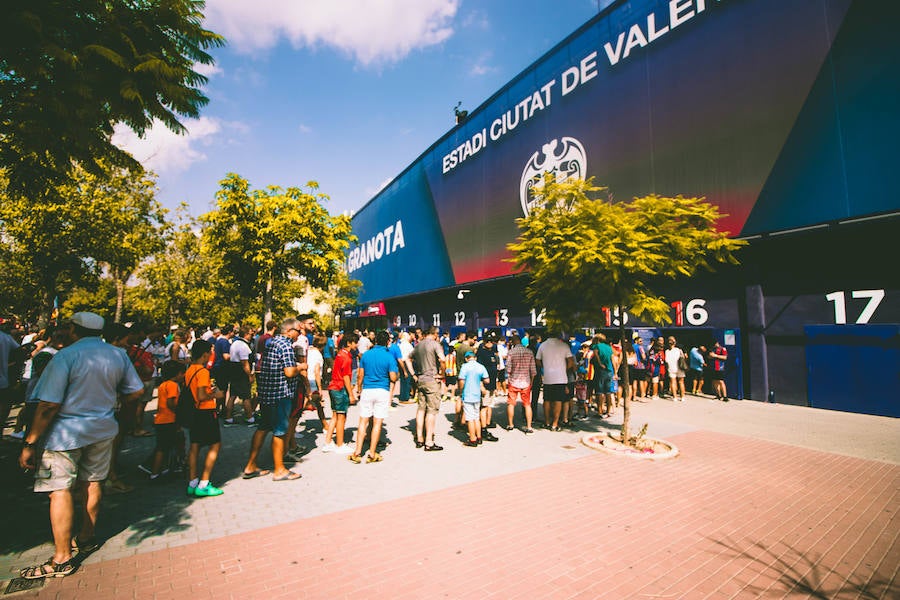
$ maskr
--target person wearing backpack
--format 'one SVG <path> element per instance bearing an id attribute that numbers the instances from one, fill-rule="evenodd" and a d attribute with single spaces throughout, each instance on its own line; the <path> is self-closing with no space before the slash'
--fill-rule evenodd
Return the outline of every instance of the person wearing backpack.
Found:
<path id="1" fill-rule="evenodd" d="M 161 366 L 161 382 L 158 388 L 158 402 L 157 411 L 154 417 L 154 428 L 156 435 L 156 445 L 153 456 L 150 477 L 151 482 L 157 480 L 161 474 L 166 474 L 162 470 L 163 461 L 174 451 L 183 459 L 184 447 L 183 435 L 176 421 L 176 416 L 175 412 L 180 394 L 181 387 L 185 382 L 184 376 L 186 369 L 185 365 L 178 361 L 168 360 Z"/>
<path id="2" fill-rule="evenodd" d="M 189 391 L 195 410 L 190 422 L 190 442 L 189 463 L 190 481 L 187 490 L 188 496 L 200 497 L 217 496 L 225 493 L 220 488 L 213 486 L 209 481 L 221 447 L 221 434 L 216 416 L 217 400 L 224 398 L 224 392 L 212 386 L 210 372 L 205 366 L 211 355 L 212 346 L 207 340 L 196 340 L 191 349 L 191 363 L 185 374 L 186 387 Z M 199 450 L 204 446 L 208 447 L 202 472 L 198 472 Z M 179 399 L 179 408 L 183 400 Z"/>

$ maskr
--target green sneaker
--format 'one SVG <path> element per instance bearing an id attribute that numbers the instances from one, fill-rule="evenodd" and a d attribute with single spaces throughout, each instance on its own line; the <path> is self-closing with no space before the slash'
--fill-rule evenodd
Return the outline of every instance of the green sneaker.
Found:
<path id="1" fill-rule="evenodd" d="M 195 496 L 197 487 L 193 487 L 189 485 L 187 489 L 187 495 L 190 496 Z"/>
<path id="2" fill-rule="evenodd" d="M 210 484 L 205 487 L 197 487 L 194 493 L 195 496 L 200 497 L 208 497 L 221 495 L 225 492 L 221 489 Z"/>

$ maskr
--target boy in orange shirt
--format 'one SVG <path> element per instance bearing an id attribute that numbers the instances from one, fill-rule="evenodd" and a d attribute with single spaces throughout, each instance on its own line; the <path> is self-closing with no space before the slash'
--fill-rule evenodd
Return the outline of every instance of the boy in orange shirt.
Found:
<path id="1" fill-rule="evenodd" d="M 207 340 L 195 340 L 191 348 L 191 357 L 192 361 L 185 374 L 185 380 L 190 389 L 196 408 L 190 427 L 190 448 L 189 459 L 190 481 L 187 491 L 187 495 L 198 497 L 217 496 L 225 493 L 221 489 L 211 485 L 209 480 L 221 447 L 221 435 L 216 414 L 217 400 L 225 397 L 224 392 L 215 388 L 211 383 L 210 372 L 206 366 L 211 355 L 211 345 Z M 208 447 L 203 467 L 202 478 L 198 477 L 198 465 L 199 453 L 202 446 Z"/>
<path id="2" fill-rule="evenodd" d="M 164 363 L 161 368 L 161 382 L 158 388 L 158 406 L 154 421 L 154 427 L 156 434 L 156 447 L 154 452 L 150 477 L 151 482 L 160 478 L 163 461 L 176 446 L 181 438 L 181 446 L 179 454 L 183 456 L 183 437 L 176 422 L 175 410 L 180 392 L 180 384 L 184 384 L 186 367 L 182 362 L 169 360 Z"/>

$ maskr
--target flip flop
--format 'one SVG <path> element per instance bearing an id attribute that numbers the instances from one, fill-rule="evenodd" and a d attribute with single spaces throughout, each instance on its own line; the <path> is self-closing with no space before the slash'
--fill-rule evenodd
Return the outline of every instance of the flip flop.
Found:
<path id="1" fill-rule="evenodd" d="M 258 469 L 251 472 L 242 472 L 242 479 L 252 479 L 261 476 L 270 474 L 270 470 L 264 470 Z"/>
<path id="2" fill-rule="evenodd" d="M 297 480 L 303 476 L 299 473 L 294 472 L 290 470 L 286 475 L 278 476 L 273 476 L 273 481 L 290 481 Z"/>

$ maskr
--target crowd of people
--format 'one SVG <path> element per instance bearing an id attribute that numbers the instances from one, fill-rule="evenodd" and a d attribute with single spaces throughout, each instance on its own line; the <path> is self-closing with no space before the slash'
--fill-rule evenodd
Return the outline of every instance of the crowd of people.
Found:
<path id="1" fill-rule="evenodd" d="M 386 330 L 342 332 L 319 331 L 311 314 L 268 323 L 261 329 L 239 324 L 203 330 L 106 323 L 100 315 L 82 311 L 58 326 L 31 333 L 7 324 L 0 337 L 0 423 L 5 427 L 12 405 L 22 402 L 10 436 L 23 440 L 18 464 L 35 477 L 34 491 L 49 493 L 55 553 L 47 562 L 21 570 L 23 578 L 62 577 L 74 570 L 73 557 L 98 548 L 94 532 L 102 494 L 128 493 L 133 489 L 117 473 L 116 457 L 127 436 L 155 436 L 155 449 L 139 467 L 153 483 L 172 479 L 171 474 L 187 472 L 186 494 L 194 498 L 218 496 L 225 492 L 211 482 L 222 445 L 221 427 L 255 427 L 241 476 L 247 480 L 269 475 L 276 481 L 294 481 L 302 476 L 292 465 L 311 450 L 298 445 L 296 433 L 303 410 L 315 411 L 325 436 L 319 451 L 346 456 L 353 464 L 382 462 L 384 421 L 393 403 L 416 403 L 414 446 L 429 453 L 444 450 L 436 438 L 436 421 L 443 402 L 454 403 L 453 424 L 469 448 L 500 440 L 490 431 L 498 426 L 532 435 L 537 425 L 556 432 L 593 416 L 610 418 L 626 398 L 638 402 L 667 396 L 682 402 L 687 393 L 699 394 L 708 379 L 716 398 L 727 401 L 724 376 L 727 351 L 717 343 L 681 350 L 674 337 L 611 343 L 601 332 L 587 341 L 511 330 L 507 334 L 464 332 L 452 339 L 436 327 L 393 333 Z M 357 404 L 359 417 L 355 442 L 347 439 L 347 412 Z M 271 433 L 271 469 L 260 467 L 260 456 Z M 73 535 L 75 497 L 82 499 L 81 528 Z M 156 396 L 152 433 L 145 425 L 145 409 Z M 494 423 L 494 402 L 506 402 L 504 423 Z"/>

